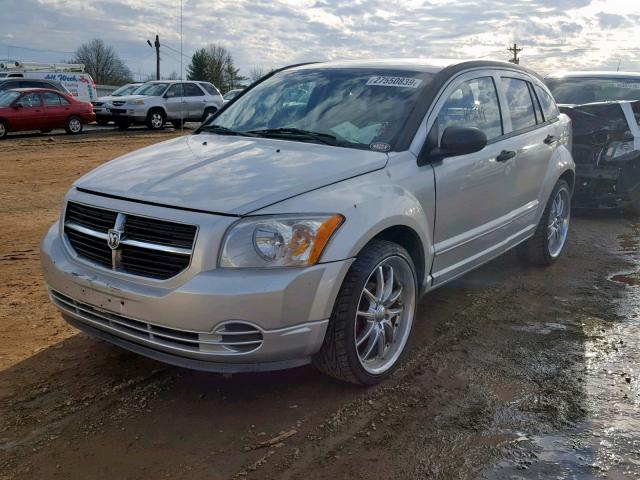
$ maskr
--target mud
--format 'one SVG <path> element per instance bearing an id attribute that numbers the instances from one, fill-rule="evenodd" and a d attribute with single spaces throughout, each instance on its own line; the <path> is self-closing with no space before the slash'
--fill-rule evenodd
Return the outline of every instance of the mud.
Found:
<path id="1" fill-rule="evenodd" d="M 92 339 L 67 326 L 48 303 L 39 270 L 37 247 L 40 237 L 55 218 L 65 191 L 75 177 L 113 156 L 176 135 L 137 133 L 50 142 L 40 137 L 13 139 L 2 143 L 0 179 L 0 453 L 0 479 L 145 479 L 150 478 L 203 479 L 254 478 L 258 479 L 521 478 L 640 478 L 640 288 L 635 280 L 640 269 L 640 223 L 634 219 L 574 217 L 567 255 L 550 269 L 530 268 L 514 252 L 423 298 L 404 363 L 384 385 L 365 390 L 326 378 L 310 367 L 275 373 L 235 375 L 230 378 L 169 367 Z"/>

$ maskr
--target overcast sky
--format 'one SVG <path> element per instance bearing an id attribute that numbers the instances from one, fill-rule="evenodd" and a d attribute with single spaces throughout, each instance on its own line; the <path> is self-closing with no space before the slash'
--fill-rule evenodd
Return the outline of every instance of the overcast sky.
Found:
<path id="1" fill-rule="evenodd" d="M 613 69 L 640 70 L 640 1 L 564 0 L 478 0 L 465 2 L 400 0 L 183 0 L 183 46 L 185 69 L 194 50 L 210 43 L 218 43 L 228 47 L 244 75 L 255 66 L 270 68 L 303 61 L 354 58 L 396 57 L 481 58 L 508 59 L 507 47 L 514 42 L 523 47 L 521 63 L 544 73 L 558 69 Z M 154 52 L 145 42 L 158 33 L 162 42 L 162 74 L 180 71 L 180 5 L 178 0 L 1 0 L 0 57 L 29 61 L 59 61 L 69 57 L 80 43 L 98 37 L 113 45 L 135 74 L 155 72 Z"/>

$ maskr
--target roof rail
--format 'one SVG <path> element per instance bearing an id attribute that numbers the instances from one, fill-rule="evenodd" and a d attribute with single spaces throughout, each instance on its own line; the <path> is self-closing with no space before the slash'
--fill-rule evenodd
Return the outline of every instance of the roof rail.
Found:
<path id="1" fill-rule="evenodd" d="M 22 62 L 18 61 L 10 63 L 0 63 L 0 70 L 6 71 L 17 72 L 49 71 L 58 72 L 69 72 L 84 73 L 85 69 L 85 64 L 53 63 Z"/>

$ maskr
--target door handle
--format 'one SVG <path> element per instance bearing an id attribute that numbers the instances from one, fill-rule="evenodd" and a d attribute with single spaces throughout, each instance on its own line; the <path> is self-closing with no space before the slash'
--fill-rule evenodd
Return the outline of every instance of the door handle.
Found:
<path id="1" fill-rule="evenodd" d="M 556 137 L 552 135 L 548 135 L 544 140 L 544 143 L 548 145 L 549 145 L 555 142 L 556 141 Z"/>
<path id="2" fill-rule="evenodd" d="M 504 150 L 496 157 L 496 161 L 500 162 L 504 162 L 515 157 L 516 156 L 516 152 L 514 151 L 510 151 Z"/>

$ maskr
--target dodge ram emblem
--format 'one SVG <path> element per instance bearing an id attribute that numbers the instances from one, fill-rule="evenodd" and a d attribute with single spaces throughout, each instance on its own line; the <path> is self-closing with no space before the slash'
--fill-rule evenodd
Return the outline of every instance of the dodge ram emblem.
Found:
<path id="1" fill-rule="evenodd" d="M 107 241 L 108 245 L 112 250 L 116 250 L 119 246 L 120 244 L 122 231 L 115 229 L 109 229 L 108 232 L 108 236 Z"/>

